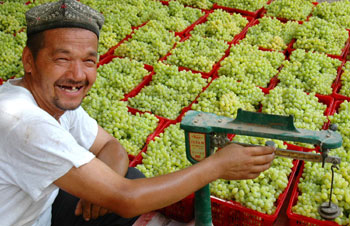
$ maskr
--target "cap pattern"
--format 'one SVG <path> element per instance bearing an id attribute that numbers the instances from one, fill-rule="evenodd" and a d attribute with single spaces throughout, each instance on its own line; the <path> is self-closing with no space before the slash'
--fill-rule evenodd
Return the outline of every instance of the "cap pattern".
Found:
<path id="1" fill-rule="evenodd" d="M 27 30 L 27 34 L 29 35 L 40 32 L 46 30 L 55 28 L 70 27 L 74 27 L 81 28 L 89 30 L 93 32 L 98 36 L 104 22 L 104 18 L 102 14 L 88 6 L 81 3 L 75 0 L 61 0 L 57 2 L 47 3 L 35 7 L 31 9 L 26 12 Z"/>

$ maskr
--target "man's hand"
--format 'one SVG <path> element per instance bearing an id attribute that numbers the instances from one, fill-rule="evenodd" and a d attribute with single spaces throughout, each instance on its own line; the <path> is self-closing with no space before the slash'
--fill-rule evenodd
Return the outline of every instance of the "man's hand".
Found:
<path id="1" fill-rule="evenodd" d="M 82 199 L 81 198 L 77 204 L 75 211 L 75 215 L 80 216 L 82 213 L 84 220 L 88 221 L 91 219 L 96 219 L 99 217 L 111 212 L 107 209 L 93 204 L 89 202 Z"/>
<path id="2" fill-rule="evenodd" d="M 239 145 L 235 144 L 231 144 L 226 146 L 219 151 L 215 153 L 212 157 L 219 159 L 219 164 L 221 171 L 219 178 L 230 180 L 253 179 L 259 176 L 261 172 L 267 170 L 271 165 L 274 158 L 274 152 L 275 148 L 271 147 L 243 147 Z"/>

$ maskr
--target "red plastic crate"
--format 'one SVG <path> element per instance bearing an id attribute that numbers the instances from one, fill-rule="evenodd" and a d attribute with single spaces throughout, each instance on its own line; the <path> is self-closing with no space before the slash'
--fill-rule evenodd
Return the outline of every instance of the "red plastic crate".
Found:
<path id="1" fill-rule="evenodd" d="M 292 193 L 289 204 L 287 210 L 287 214 L 289 221 L 289 225 L 292 226 L 341 226 L 335 222 L 331 221 L 319 220 L 298 214 L 292 212 L 292 208 L 295 204 L 296 205 L 299 194 L 298 187 L 299 182 L 303 172 L 304 167 L 304 163 L 302 163 L 301 167 L 293 188 Z"/>
<path id="2" fill-rule="evenodd" d="M 188 196 L 182 200 L 167 207 L 157 210 L 161 213 L 166 216 L 170 218 L 178 221 L 187 223 L 194 219 L 194 193 L 193 193 Z"/>
<path id="3" fill-rule="evenodd" d="M 181 222 L 190 222 L 194 217 L 194 193 L 193 193 L 181 200 L 173 204 L 158 210 L 156 210 L 168 217 Z M 148 140 L 147 144 L 156 137 L 163 133 L 166 128 L 170 125 L 175 123 L 177 122 L 168 121 L 164 121 L 164 123 L 158 127 L 156 131 L 152 135 L 151 139 L 149 140 Z M 141 152 L 136 156 L 133 159 L 129 164 L 129 167 L 134 167 L 142 163 L 143 158 L 142 153 L 147 152 L 147 145 L 145 145 L 145 146 Z"/>
<path id="4" fill-rule="evenodd" d="M 339 94 L 339 90 L 341 89 L 341 83 L 339 83 L 335 86 L 334 90 L 335 90 L 332 95 L 335 99 L 336 100 L 346 100 L 350 101 L 350 97 L 343 95 Z"/>
<path id="5" fill-rule="evenodd" d="M 129 166 L 132 167 L 136 166 L 138 162 L 137 161 L 138 158 L 136 157 L 138 156 L 143 152 L 146 150 L 147 145 L 149 142 L 151 140 L 157 135 L 159 130 L 163 128 L 166 123 L 167 122 L 163 119 L 157 116 L 154 117 L 156 117 L 159 119 L 157 127 L 154 130 L 154 131 L 149 134 L 146 139 L 144 145 L 140 151 L 137 155 L 134 155 L 128 154 L 129 162 Z M 137 113 L 142 114 L 146 113 L 144 112 L 139 111 L 136 109 L 132 109 L 134 108 L 127 107 L 129 112 L 133 115 L 136 115 Z"/>
<path id="6" fill-rule="evenodd" d="M 325 116 L 329 116 L 334 106 L 334 98 L 331 96 L 316 94 L 315 96 L 320 100 L 318 101 L 324 104 L 328 106 L 327 107 L 324 113 Z M 323 125 L 322 129 L 326 130 L 329 126 L 330 122 L 329 120 Z"/>
<path id="7" fill-rule="evenodd" d="M 300 160 L 294 160 L 291 174 L 289 176 L 289 181 L 287 187 L 283 193 L 279 197 L 276 202 L 276 210 L 274 214 L 270 215 L 259 212 L 248 208 L 235 201 L 227 201 L 211 196 L 212 206 L 212 210 L 213 224 L 216 226 L 229 226 L 234 225 L 239 226 L 243 225 L 248 226 L 272 226 L 276 219 L 287 196 L 290 187 L 296 172 Z"/>
<path id="8" fill-rule="evenodd" d="M 344 72 L 343 67 L 346 63 L 348 61 L 344 60 L 339 71 L 338 72 L 338 76 L 336 82 L 335 82 L 332 95 L 335 99 L 336 100 L 346 100 L 350 101 L 350 97 L 340 94 L 340 91 L 342 87 L 342 84 L 341 77 Z"/>

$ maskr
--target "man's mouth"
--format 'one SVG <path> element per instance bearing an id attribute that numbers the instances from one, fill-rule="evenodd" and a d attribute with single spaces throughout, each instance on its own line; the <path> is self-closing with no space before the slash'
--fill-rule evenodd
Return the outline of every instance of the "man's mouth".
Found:
<path id="1" fill-rule="evenodd" d="M 77 92 L 82 88 L 84 87 L 82 86 L 69 86 L 61 85 L 57 85 L 59 88 L 67 92 L 72 93 Z"/>

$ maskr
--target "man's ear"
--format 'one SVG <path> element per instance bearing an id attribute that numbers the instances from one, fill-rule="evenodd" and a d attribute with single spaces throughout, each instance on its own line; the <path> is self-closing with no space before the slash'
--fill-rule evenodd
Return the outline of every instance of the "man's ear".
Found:
<path id="1" fill-rule="evenodd" d="M 34 65 L 34 58 L 29 48 L 27 46 L 23 49 L 22 56 L 22 61 L 25 73 L 31 73 L 33 65 Z"/>

